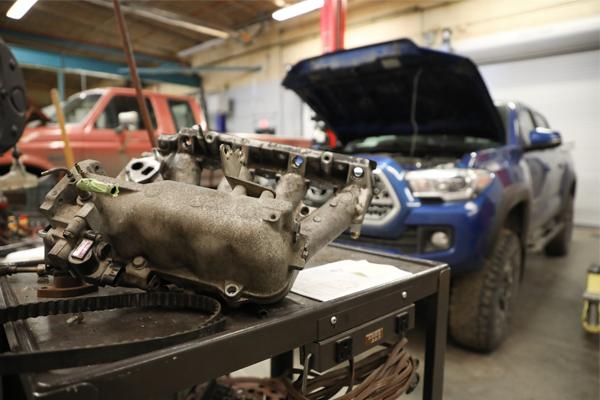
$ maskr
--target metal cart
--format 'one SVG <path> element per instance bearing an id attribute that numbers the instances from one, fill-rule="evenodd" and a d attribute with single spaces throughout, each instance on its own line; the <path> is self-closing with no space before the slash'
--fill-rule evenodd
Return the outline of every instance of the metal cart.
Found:
<path id="1" fill-rule="evenodd" d="M 303 346 L 311 346 L 321 352 L 320 360 L 332 359 L 335 346 L 327 346 L 331 339 L 360 332 L 359 328 L 385 321 L 387 325 L 402 323 L 409 329 L 414 323 L 414 305 L 420 303 L 425 306 L 426 315 L 423 399 L 442 399 L 450 272 L 448 265 L 332 244 L 317 254 L 308 267 L 340 260 L 352 259 L 392 265 L 412 273 L 409 278 L 380 286 L 352 295 L 325 302 L 321 302 L 291 293 L 280 303 L 267 307 L 246 306 L 227 312 L 228 323 L 224 331 L 211 336 L 112 363 L 20 375 L 20 383 L 30 398 L 58 399 L 99 399 L 164 398 L 181 390 L 271 357 L 271 374 L 278 375 L 291 366 L 293 349 Z M 162 310 L 117 310 L 86 313 L 84 323 L 67 324 L 67 316 L 52 316 L 4 324 L 6 343 L 12 351 L 35 351 L 118 342 L 193 326 L 196 317 L 193 313 Z M 0 306 L 36 301 L 37 276 L 17 275 L 0 279 Z M 4 389 L 18 381 L 17 377 L 4 376 Z M 100 288 L 101 295 L 125 290 L 117 288 Z"/>

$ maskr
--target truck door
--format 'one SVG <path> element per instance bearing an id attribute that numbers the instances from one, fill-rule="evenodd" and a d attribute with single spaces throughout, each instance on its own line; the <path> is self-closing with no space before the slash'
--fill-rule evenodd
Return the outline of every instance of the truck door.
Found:
<path id="1" fill-rule="evenodd" d="M 529 133 L 541 122 L 535 120 L 532 113 L 529 109 L 523 107 L 519 109 L 518 120 L 518 126 L 525 150 L 524 159 L 530 170 L 532 181 L 532 187 L 533 203 L 531 209 L 531 224 L 532 232 L 540 231 L 546 223 L 554 217 L 559 210 L 561 202 L 559 194 L 560 188 L 560 175 L 558 171 L 558 164 L 560 160 L 554 148 L 546 149 L 527 149 L 529 142 Z"/>
<path id="2" fill-rule="evenodd" d="M 131 95 L 124 95 L 114 94 L 107 103 L 105 107 L 94 122 L 92 130 L 87 134 L 86 158 L 94 159 L 100 161 L 109 175 L 114 176 L 121 170 L 132 157 L 138 156 L 143 152 L 151 149 L 146 130 L 144 130 L 136 97 Z M 138 116 L 136 125 L 119 126 L 119 114 L 125 112 L 136 112 Z M 158 128 L 153 105 L 149 98 L 145 98 L 154 129 Z"/>
<path id="3" fill-rule="evenodd" d="M 551 217 L 555 216 L 561 211 L 563 195 L 562 190 L 569 190 L 563 184 L 567 170 L 568 163 L 567 165 L 568 156 L 567 151 L 563 145 L 546 149 L 544 153 L 551 168 L 549 176 L 548 188 L 552 198 Z M 530 110 L 536 127 L 551 129 L 550 125 L 544 116 L 534 110 Z"/>

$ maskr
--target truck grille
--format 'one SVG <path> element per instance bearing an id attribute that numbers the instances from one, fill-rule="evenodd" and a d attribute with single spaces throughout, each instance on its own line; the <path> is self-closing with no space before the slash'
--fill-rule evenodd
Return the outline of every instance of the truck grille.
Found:
<path id="1" fill-rule="evenodd" d="M 376 169 L 373 174 L 374 180 L 374 196 L 367 210 L 364 220 L 364 225 L 373 226 L 382 225 L 388 222 L 396 216 L 401 211 L 400 202 L 396 196 L 393 188 L 385 175 L 378 169 Z"/>

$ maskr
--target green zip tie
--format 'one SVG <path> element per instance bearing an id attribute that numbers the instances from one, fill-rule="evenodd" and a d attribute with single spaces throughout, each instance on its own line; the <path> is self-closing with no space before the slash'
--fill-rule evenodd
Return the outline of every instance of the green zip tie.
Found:
<path id="1" fill-rule="evenodd" d="M 77 182 L 76 187 L 83 191 L 92 192 L 109 195 L 113 197 L 117 197 L 119 193 L 119 186 L 103 182 L 95 179 L 87 178 L 82 178 Z"/>

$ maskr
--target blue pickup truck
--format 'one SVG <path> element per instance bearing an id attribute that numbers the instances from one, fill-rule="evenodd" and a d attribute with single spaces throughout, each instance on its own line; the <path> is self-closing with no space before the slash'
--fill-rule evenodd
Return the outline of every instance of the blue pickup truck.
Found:
<path id="1" fill-rule="evenodd" d="M 474 350 L 490 351 L 498 347 L 507 334 L 511 312 L 516 306 L 516 298 L 527 249 L 544 249 L 549 256 L 563 256 L 568 252 L 571 235 L 576 178 L 569 153 L 561 143 L 561 137 L 540 113 L 518 102 L 494 103 L 475 64 L 468 58 L 418 47 L 407 39 L 332 53 L 301 61 L 288 72 L 282 85 L 293 90 L 312 107 L 326 127 L 334 131 L 340 142 L 337 151 L 365 156 L 377 162 L 375 174 L 375 195 L 364 222 L 361 238 L 355 244 L 449 263 L 453 271 L 449 324 L 451 336 L 459 343 Z M 308 199 L 317 202 L 328 195 L 320 188 L 312 187 Z"/>

